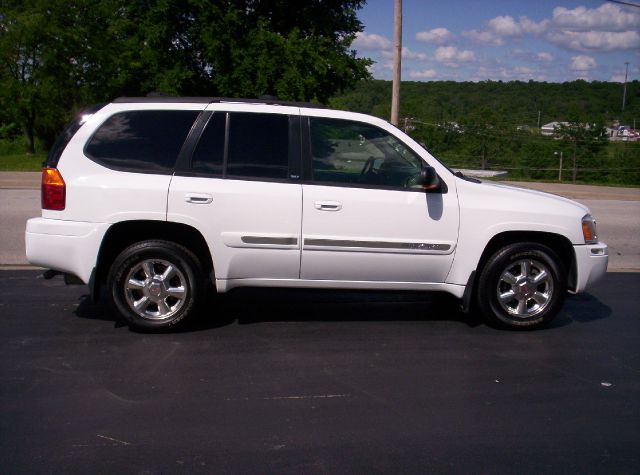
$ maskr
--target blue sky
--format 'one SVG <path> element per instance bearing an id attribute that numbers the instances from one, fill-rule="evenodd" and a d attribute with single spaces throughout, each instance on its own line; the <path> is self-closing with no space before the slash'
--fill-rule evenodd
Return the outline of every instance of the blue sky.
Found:
<path id="1" fill-rule="evenodd" d="M 446 80 L 462 81 L 511 80 L 561 82 L 578 79 L 623 82 L 625 62 L 629 62 L 629 80 L 640 79 L 640 8 L 605 1 L 541 0 L 444 0 L 403 0 L 403 48 L 402 79 L 415 81 Z M 392 72 L 394 0 L 369 0 L 358 16 L 365 26 L 352 45 L 360 57 L 369 57 L 376 62 L 370 70 L 376 79 L 391 79 Z M 631 3 L 640 4 L 640 0 L 627 0 Z"/>

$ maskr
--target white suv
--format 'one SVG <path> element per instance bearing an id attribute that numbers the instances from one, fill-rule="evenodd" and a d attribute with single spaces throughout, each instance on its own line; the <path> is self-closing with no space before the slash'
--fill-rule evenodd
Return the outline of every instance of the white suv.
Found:
<path id="1" fill-rule="evenodd" d="M 218 293 L 242 286 L 445 291 L 461 299 L 465 309 L 478 308 L 491 323 L 516 328 L 534 328 L 549 322 L 560 311 L 566 292 L 581 292 L 605 273 L 608 259 L 607 245 L 598 241 L 595 223 L 585 206 L 556 196 L 486 183 L 452 172 L 407 135 L 383 120 L 362 114 L 318 108 L 308 104 L 212 98 L 145 97 L 120 99 L 81 115 L 65 130 L 47 158 L 42 177 L 42 217 L 29 219 L 26 230 L 27 257 L 31 263 L 73 276 L 88 284 L 94 299 L 105 284 L 113 307 L 134 328 L 151 331 L 174 328 L 192 315 L 212 284 Z"/>

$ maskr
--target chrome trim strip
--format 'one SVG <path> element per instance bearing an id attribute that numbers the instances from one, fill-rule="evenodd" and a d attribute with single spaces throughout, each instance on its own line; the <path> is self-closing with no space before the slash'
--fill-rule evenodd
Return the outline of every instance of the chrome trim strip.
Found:
<path id="1" fill-rule="evenodd" d="M 277 237 L 251 236 L 242 236 L 241 241 L 246 244 L 269 245 L 298 245 L 298 239 L 294 238 L 284 237 L 285 238 Z"/>
<path id="2" fill-rule="evenodd" d="M 311 246 L 336 247 L 364 248 L 371 249 L 384 249 L 426 251 L 447 251 L 451 249 L 451 245 L 447 244 L 425 243 L 403 242 L 377 241 L 336 240 L 330 239 L 320 239 L 310 238 L 304 240 L 304 246 Z"/>

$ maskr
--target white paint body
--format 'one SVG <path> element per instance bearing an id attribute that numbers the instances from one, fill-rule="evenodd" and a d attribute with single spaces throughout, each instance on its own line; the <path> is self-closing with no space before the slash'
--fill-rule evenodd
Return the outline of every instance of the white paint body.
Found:
<path id="1" fill-rule="evenodd" d="M 441 290 L 461 298 L 472 272 L 477 270 L 481 255 L 491 239 L 501 233 L 515 231 L 552 233 L 563 237 L 573 245 L 575 256 L 575 291 L 583 291 L 607 271 L 607 246 L 603 243 L 585 245 L 580 220 L 590 211 L 576 202 L 548 194 L 492 184 L 474 183 L 456 176 L 407 135 L 383 120 L 366 115 L 330 110 L 250 104 L 168 104 L 110 104 L 88 119 L 71 140 L 57 165 L 66 183 L 66 210 L 42 212 L 42 217 L 28 220 L 26 231 L 27 258 L 32 264 L 74 274 L 89 283 L 103 237 L 111 225 L 124 221 L 147 220 L 175 222 L 191 226 L 204 237 L 213 260 L 217 290 L 223 292 L 238 286 L 272 286 L 338 288 Z M 336 118 L 364 122 L 383 129 L 408 146 L 438 173 L 448 192 L 431 193 L 309 184 L 132 173 L 110 170 L 84 157 L 83 146 L 99 125 L 115 112 L 148 108 L 239 111 Z"/>

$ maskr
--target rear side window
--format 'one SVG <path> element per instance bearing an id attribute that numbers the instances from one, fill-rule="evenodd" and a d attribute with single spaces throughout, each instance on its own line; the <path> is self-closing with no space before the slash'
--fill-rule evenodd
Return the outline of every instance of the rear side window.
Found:
<path id="1" fill-rule="evenodd" d="M 191 167 L 192 171 L 208 175 L 240 179 L 275 180 L 287 180 L 289 173 L 289 123 L 290 119 L 288 115 L 278 114 L 231 112 L 215 112 L 204 130 L 192 156 Z"/>
<path id="2" fill-rule="evenodd" d="M 54 144 L 50 150 L 44 163 L 44 167 L 56 168 L 63 152 L 67 145 L 89 116 L 101 109 L 106 104 L 99 104 L 84 110 L 79 114 L 67 125 L 63 131 L 57 138 Z"/>
<path id="3" fill-rule="evenodd" d="M 128 111 L 115 114 L 107 119 L 97 130 L 85 148 L 86 155 L 95 161 L 110 168 L 142 172 L 146 171 L 155 172 L 171 172 L 174 166 L 179 152 L 194 122 L 200 111 L 168 110 L 145 110 L 143 111 Z"/>
<path id="4" fill-rule="evenodd" d="M 230 177 L 239 177 L 277 179 L 287 179 L 289 158 L 288 149 L 288 138 L 289 120 L 288 115 L 252 113 L 230 113 L 230 127 L 228 141 L 228 153 L 226 175 Z"/>
<path id="5" fill-rule="evenodd" d="M 191 167 L 193 171 L 222 177 L 223 173 L 226 119 L 227 114 L 223 112 L 216 112 L 210 119 L 196 147 L 192 158 Z"/>

